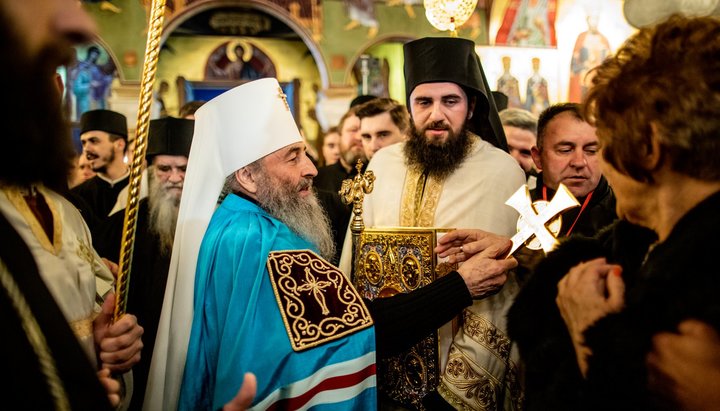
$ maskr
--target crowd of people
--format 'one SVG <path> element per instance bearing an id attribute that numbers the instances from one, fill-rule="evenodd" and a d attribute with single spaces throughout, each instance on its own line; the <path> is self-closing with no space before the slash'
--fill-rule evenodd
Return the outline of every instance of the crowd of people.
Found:
<path id="1" fill-rule="evenodd" d="M 2 68 L 1 82 L 21 97 L 12 108 L 0 165 L 0 300 L 5 335 L 2 358 L 7 365 L 2 404 L 12 409 L 163 410 L 325 409 L 620 410 L 710 410 L 720 408 L 720 283 L 712 268 L 714 233 L 719 229 L 720 171 L 716 159 L 720 151 L 720 19 L 675 16 L 634 34 L 595 70 L 584 103 L 557 103 L 536 116 L 521 109 L 499 110 L 472 41 L 455 38 L 424 38 L 404 44 L 406 102 L 368 95 L 357 98 L 336 126 L 322 134 L 314 160 L 273 77 L 245 83 L 210 101 L 189 103 L 179 115 L 150 121 L 126 314 L 114 321 L 114 286 L 128 192 L 128 132 L 126 116 L 111 110 L 87 110 L 80 120 L 82 155 L 74 154 L 54 72 L 73 57 L 73 45 L 94 38 L 96 25 L 74 0 L 0 0 L 2 47 L 15 58 Z M 366 171 L 374 174 L 374 189 L 363 200 L 366 227 L 441 227 L 454 229 L 437 240 L 436 255 L 457 266 L 427 285 L 373 300 L 360 294 L 351 280 L 354 258 L 349 223 L 351 208 L 338 195 L 343 181 Z M 505 201 L 527 183 L 531 200 L 548 202 L 565 186 L 580 205 L 562 213 L 557 232 L 559 246 L 546 255 L 523 248 L 508 257 L 519 216 Z M 435 365 L 427 370 L 417 353 L 429 336 L 437 336 Z"/>

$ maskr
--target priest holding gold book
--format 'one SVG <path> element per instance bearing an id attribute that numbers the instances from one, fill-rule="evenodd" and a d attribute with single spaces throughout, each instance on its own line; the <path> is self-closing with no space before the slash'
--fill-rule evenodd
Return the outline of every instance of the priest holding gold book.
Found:
<path id="1" fill-rule="evenodd" d="M 365 226 L 371 229 L 383 227 L 465 228 L 479 229 L 508 238 L 515 233 L 518 213 L 504 203 L 525 181 L 524 172 L 507 152 L 507 146 L 501 123 L 478 57 L 471 41 L 455 38 L 425 38 L 405 44 L 405 69 L 407 102 L 412 118 L 410 140 L 386 148 L 375 155 L 367 167 L 376 175 L 374 191 L 365 197 L 363 208 Z M 435 354 L 416 347 L 398 357 L 389 365 L 380 365 L 379 384 L 381 403 L 417 408 L 440 409 L 451 406 L 478 409 L 510 409 L 521 402 L 521 391 L 516 376 L 516 359 L 505 331 L 505 314 L 519 288 L 512 272 L 506 269 L 494 276 L 494 285 L 473 292 L 475 300 L 461 312 L 463 326 L 458 330 L 448 324 L 441 329 Z M 485 268 L 498 269 L 507 250 L 490 247 L 483 252 L 489 263 Z M 342 270 L 349 273 L 352 266 L 351 236 L 348 232 L 340 264 Z M 385 267 L 381 262 L 394 259 L 396 255 L 374 257 L 370 252 L 364 259 L 365 266 Z M 412 257 L 393 251 L 411 267 Z M 440 307 L 443 301 L 427 301 L 431 306 Z M 429 352 L 426 358 L 417 352 Z M 402 386 L 403 378 L 411 383 Z M 436 281 L 449 281 L 444 276 Z M 398 230 L 398 239 L 404 235 Z"/>

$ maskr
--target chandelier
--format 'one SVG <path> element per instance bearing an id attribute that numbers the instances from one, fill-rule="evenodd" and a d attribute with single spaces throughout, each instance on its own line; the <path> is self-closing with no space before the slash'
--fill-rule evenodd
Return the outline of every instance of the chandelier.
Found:
<path id="1" fill-rule="evenodd" d="M 475 10 L 477 4 L 477 0 L 424 0 L 424 6 L 426 10 L 426 17 L 432 26 L 442 31 L 450 31 L 451 37 L 456 37 L 458 28 L 466 22 Z"/>

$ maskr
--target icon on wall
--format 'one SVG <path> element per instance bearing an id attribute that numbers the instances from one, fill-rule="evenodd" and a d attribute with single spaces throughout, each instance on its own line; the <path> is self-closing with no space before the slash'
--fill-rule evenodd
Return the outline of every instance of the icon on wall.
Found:
<path id="1" fill-rule="evenodd" d="M 276 72 L 275 65 L 267 55 L 261 50 L 248 41 L 228 41 L 221 44 L 212 51 L 206 63 L 205 74 L 205 80 L 252 80 L 269 77 L 277 77 Z"/>
<path id="2" fill-rule="evenodd" d="M 387 60 L 383 58 L 379 58 L 364 54 L 357 60 L 353 69 L 353 74 L 358 85 L 357 95 L 372 95 L 378 97 L 389 97 L 389 64 Z"/>
<path id="3" fill-rule="evenodd" d="M 523 108 L 520 98 L 519 86 L 518 79 L 510 73 L 511 65 L 511 56 L 503 56 L 502 61 L 503 73 L 497 80 L 496 90 L 505 94 L 508 98 L 508 108 Z"/>
<path id="4" fill-rule="evenodd" d="M 515 46 L 538 47 L 557 47 L 555 27 L 555 21 L 557 5 L 557 0 L 510 0 L 505 10 L 502 24 L 496 36 L 495 45 L 500 46 L 510 45 Z"/>
<path id="5" fill-rule="evenodd" d="M 98 109 L 107 109 L 113 80 L 117 77 L 116 65 L 107 52 L 102 46 L 96 44 L 91 46 L 76 47 L 76 60 L 65 68 L 65 93 L 64 100 L 70 121 L 78 121 L 83 112 Z"/>
<path id="6" fill-rule="evenodd" d="M 537 116 L 546 108 L 549 106 L 548 87 L 547 80 L 539 73 L 540 67 L 540 59 L 534 56 L 531 60 L 533 73 L 527 81 L 525 105 L 525 109 Z"/>
<path id="7" fill-rule="evenodd" d="M 580 103 L 586 95 L 592 80 L 590 71 L 604 60 L 607 56 L 611 54 L 611 49 L 608 40 L 598 29 L 598 24 L 599 16 L 595 15 L 588 15 L 586 18 L 588 30 L 581 33 L 577 37 L 573 51 L 571 63 L 571 69 L 569 85 L 568 101 Z"/>

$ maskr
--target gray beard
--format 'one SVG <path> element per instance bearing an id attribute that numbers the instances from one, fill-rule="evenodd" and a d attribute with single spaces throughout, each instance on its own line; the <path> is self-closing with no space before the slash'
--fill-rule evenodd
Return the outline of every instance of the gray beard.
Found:
<path id="1" fill-rule="evenodd" d="M 348 151 L 342 154 L 342 157 L 345 162 L 352 168 L 354 168 L 358 160 L 360 160 L 364 162 L 362 163 L 367 163 L 367 159 L 363 153 L 353 153 L 352 150 L 348 150 Z"/>
<path id="2" fill-rule="evenodd" d="M 314 193 L 310 196 L 303 198 L 298 195 L 298 187 L 291 187 L 268 176 L 263 172 L 258 180 L 257 200 L 262 208 L 270 214 L 287 225 L 293 232 L 315 245 L 323 258 L 331 260 L 335 253 L 335 245 L 332 238 L 329 218 L 319 203 Z"/>
<path id="3" fill-rule="evenodd" d="M 176 227 L 180 201 L 173 195 L 164 188 L 160 181 L 153 177 L 153 169 L 148 167 L 149 191 L 148 201 L 149 211 L 149 228 L 150 232 L 158 236 L 161 255 L 166 256 L 171 255 Z"/>

